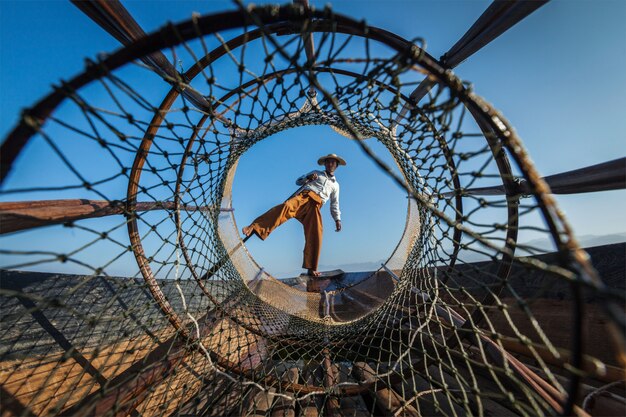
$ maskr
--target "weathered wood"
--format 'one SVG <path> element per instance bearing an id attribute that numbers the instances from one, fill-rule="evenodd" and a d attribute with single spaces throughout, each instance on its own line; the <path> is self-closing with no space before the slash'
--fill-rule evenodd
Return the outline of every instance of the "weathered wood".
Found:
<path id="1" fill-rule="evenodd" d="M 134 409 L 150 395 L 150 388 L 154 387 L 166 379 L 173 370 L 180 365 L 183 361 L 192 351 L 186 340 L 182 339 L 176 334 L 159 345 L 142 359 L 136 362 L 122 373 L 118 375 L 109 382 L 103 393 L 97 392 L 92 394 L 79 403 L 64 412 L 70 415 L 87 415 L 91 413 L 99 415 L 111 409 L 115 406 L 120 416 Z M 209 318 L 214 315 L 216 311 L 212 311 L 199 319 L 201 335 L 209 332 L 211 327 L 206 324 L 210 322 Z"/>
<path id="2" fill-rule="evenodd" d="M 245 388 L 237 382 L 214 373 L 214 367 L 210 365 L 203 351 L 195 351 L 192 356 L 187 356 L 182 364 L 176 368 L 176 372 L 166 378 L 151 390 L 151 394 L 136 408 L 141 415 L 151 414 L 150 410 L 158 409 L 165 415 L 174 413 L 183 403 L 187 403 L 195 398 L 200 400 L 198 415 L 209 416 L 221 416 L 230 414 L 233 410 L 238 409 Z M 252 371 L 262 364 L 267 354 L 266 343 L 263 338 L 246 330 L 228 318 L 218 319 L 211 327 L 209 336 L 203 337 L 201 331 L 201 341 L 206 348 L 228 361 L 235 364 L 243 371 Z"/>
<path id="3" fill-rule="evenodd" d="M 168 388 L 169 384 L 165 382 L 170 378 L 176 379 L 176 371 L 195 350 L 195 345 L 189 345 L 189 340 L 176 334 L 161 344 L 142 359 L 137 361 L 126 370 L 109 381 L 104 392 L 95 392 L 63 412 L 72 415 L 85 415 L 91 413 L 98 415 L 115 406 L 121 415 L 139 407 L 146 407 L 156 397 L 155 392 Z M 265 342 L 259 336 L 251 334 L 230 320 L 220 317 L 222 310 L 213 310 L 198 319 L 200 339 L 208 349 L 216 353 L 241 371 L 249 371 L 261 363 L 266 353 Z M 236 337 L 230 337 L 232 343 L 240 343 L 248 349 L 233 350 L 230 343 L 222 343 L 232 334 Z M 206 365 L 206 359 L 197 354 L 198 366 Z M 237 299 L 226 301 L 225 307 L 237 304 Z M 190 397 L 194 392 L 190 391 L 185 394 Z M 195 393 L 201 388 L 196 384 Z"/>
<path id="4" fill-rule="evenodd" d="M 196 399 L 198 407 L 206 407 L 207 401 L 212 404 L 227 393 L 231 391 L 229 381 L 220 381 L 220 376 L 216 375 L 213 368 L 209 364 L 204 355 L 200 352 L 195 351 L 186 356 L 172 371 L 164 375 L 160 382 L 150 387 L 129 409 L 131 413 L 121 413 L 119 417 L 136 414 L 144 416 L 165 415 L 170 415 L 175 413 L 183 407 L 192 398 Z M 203 390 L 203 382 L 205 378 L 214 382 L 208 390 Z M 206 395 L 206 391 L 210 391 L 210 395 Z"/>
<path id="5" fill-rule="evenodd" d="M 29 415 L 36 415 L 31 409 L 16 398 L 10 393 L 6 391 L 2 385 L 0 385 L 0 398 L 2 401 L 2 407 L 0 410 L 0 416 L 3 417 Z"/>
<path id="6" fill-rule="evenodd" d="M 64 412 L 69 415 L 83 416 L 92 415 L 100 415 L 115 407 L 122 414 L 127 413 L 134 408 L 132 404 L 137 404 L 145 398 L 148 388 L 162 381 L 173 369 L 179 365 L 188 353 L 187 348 L 181 344 L 177 336 L 173 337 L 161 344 L 144 358 L 110 381 L 109 388 L 102 393 L 98 392 L 92 394 L 79 403 Z"/>
<path id="7" fill-rule="evenodd" d="M 281 397 L 277 397 L 272 407 L 271 417 L 295 417 L 295 408 L 296 404 L 295 400 L 291 400 Z M 299 369 L 294 367 L 293 367 L 286 371 L 282 378 L 282 382 L 297 383 L 299 379 Z"/>
<path id="8" fill-rule="evenodd" d="M 221 380 L 224 378 L 214 373 L 216 372 L 211 372 L 210 374 L 204 375 L 205 381 L 211 381 L 211 385 L 203 384 L 201 391 L 196 393 L 196 395 L 181 400 L 178 406 L 176 406 L 174 413 L 169 414 L 182 415 L 202 415 L 203 410 L 210 406 L 219 394 L 218 390 L 223 391 L 231 388 L 229 381 Z M 135 411 L 139 413 L 143 412 L 142 416 L 150 414 L 146 404 L 141 404 Z M 162 414 L 167 415 L 164 411 Z"/>
<path id="9" fill-rule="evenodd" d="M 547 3 L 547 0 L 523 1 L 501 1 L 495 0 L 459 40 L 456 44 L 451 47 L 448 51 L 441 59 L 444 65 L 451 69 L 455 67 L 529 15 L 544 4 Z"/>
<path id="10" fill-rule="evenodd" d="M 74 0 L 73 3 L 90 18 L 126 46 L 137 40 L 146 36 L 145 32 L 132 16 L 118 0 Z M 162 53 L 158 51 L 139 58 L 165 80 L 172 85 L 196 107 L 207 113 L 213 113 L 213 107 L 206 98 L 192 88 L 181 88 L 178 83 L 182 80 L 176 69 Z M 190 79 L 194 77 L 185 78 Z"/>
<path id="11" fill-rule="evenodd" d="M 343 396 L 339 399 L 341 411 L 340 416 L 363 417 L 367 417 L 371 415 L 364 400 L 360 394 L 355 396 Z M 339 378 L 338 383 L 355 382 L 350 376 L 351 369 L 344 363 L 340 363 L 338 367 L 338 376 Z"/>
<path id="12" fill-rule="evenodd" d="M 492 375 L 487 372 L 481 373 L 470 371 L 468 363 L 459 356 L 451 356 L 452 364 L 455 368 L 455 372 L 459 377 L 468 382 L 469 386 L 465 388 L 468 393 L 468 399 L 471 407 L 476 410 L 482 410 L 481 412 L 489 415 L 507 417 L 519 416 L 522 411 L 518 408 L 516 409 L 514 403 L 511 402 L 509 397 L 504 394 L 496 394 L 501 392 L 502 388 L 502 382 L 496 383 Z M 491 398 L 497 395 L 497 399 Z M 479 411 L 473 414 L 480 414 Z"/>
<path id="13" fill-rule="evenodd" d="M 373 397 L 376 405 L 385 415 L 394 415 L 398 413 L 405 416 L 410 416 L 419 417 L 420 415 L 416 409 L 411 405 L 405 405 L 405 402 L 401 395 L 400 395 L 386 385 L 382 380 L 378 380 L 376 385 L 375 392 L 368 392 L 366 395 Z M 375 371 L 366 363 L 362 362 L 355 362 L 353 369 L 353 374 L 360 382 L 371 382 L 377 379 Z"/>
<path id="14" fill-rule="evenodd" d="M 213 380 L 207 386 L 213 387 L 217 385 L 221 385 L 225 387 L 225 392 L 217 401 L 213 400 L 211 403 L 206 405 L 197 415 L 205 417 L 223 417 L 229 415 L 239 415 L 239 408 L 241 400 L 246 390 L 239 382 L 233 382 L 222 377 L 223 383 L 221 384 L 216 384 Z M 200 395 L 203 393 L 199 393 L 195 395 Z"/>
<path id="15" fill-rule="evenodd" d="M 613 190 L 623 190 L 626 186 L 626 158 L 621 158 L 590 166 L 565 172 L 548 176 L 541 178 L 549 185 L 551 194 L 574 194 L 595 192 Z M 503 186 L 493 186 L 489 187 L 480 187 L 461 190 L 464 195 L 501 195 L 505 194 L 505 190 Z M 532 194 L 536 192 L 533 188 L 532 184 L 525 180 L 521 180 L 517 186 L 516 194 Z M 454 195 L 457 191 L 442 194 L 446 196 Z"/>
<path id="16" fill-rule="evenodd" d="M 416 401 L 422 406 L 428 390 L 432 390 L 431 398 L 437 406 L 437 414 L 452 415 L 466 415 L 477 414 L 477 408 L 474 403 L 470 401 L 470 406 L 472 410 L 465 409 L 454 400 L 460 400 L 464 397 L 459 391 L 464 389 L 454 377 L 444 370 L 444 368 L 432 365 L 427 368 L 425 375 L 428 379 L 424 379 L 428 386 L 421 392 L 415 394 L 420 396 Z M 454 396 L 444 390 L 456 391 Z M 417 376 L 416 380 L 421 378 Z M 445 389 L 439 387 L 446 387 Z M 469 389 L 467 386 L 465 389 Z"/>
<path id="17" fill-rule="evenodd" d="M 320 416 L 319 409 L 315 404 L 315 400 L 304 400 L 307 401 L 306 406 L 302 406 L 300 416 L 305 417 L 318 417 Z"/>
<path id="18" fill-rule="evenodd" d="M 548 412 L 562 412 L 562 405 L 566 399 L 565 395 L 556 388 L 546 381 L 537 373 L 511 355 L 505 350 L 501 349 L 492 341 L 485 337 L 481 337 L 479 342 L 483 344 L 483 350 L 475 346 L 465 346 L 466 353 L 470 353 L 470 357 L 477 358 L 484 361 L 486 359 L 491 361 L 490 365 L 495 365 L 499 368 L 503 368 L 505 360 L 515 379 L 508 374 L 498 372 L 498 383 L 506 386 L 511 391 L 523 395 L 528 395 L 519 385 L 523 383 L 537 395 L 541 396 L 546 403 L 553 408 L 546 411 Z M 470 369 L 465 357 L 461 353 L 454 350 L 449 350 L 447 354 L 458 359 L 459 365 L 465 366 Z M 494 378 L 486 367 L 480 366 L 470 368 L 472 372 L 479 374 L 489 379 Z M 587 413 L 578 406 L 573 406 L 574 415 L 589 417 Z M 508 408 L 508 403 L 503 405 Z M 487 353 L 483 358 L 483 352 Z"/>
<path id="19" fill-rule="evenodd" d="M 56 414 L 72 407 L 94 392 L 99 393 L 96 398 L 114 388 L 110 382 L 136 362 L 140 361 L 159 344 L 172 336 L 176 331 L 165 322 L 138 280 L 77 276 L 10 271 L 0 271 L 1 288 L 16 295 L 2 297 L 3 319 L 12 322 L 19 317 L 20 326 L 11 325 L 6 328 L 1 347 L 4 353 L 0 365 L 0 385 L 31 410 L 27 415 L 41 415 Z M 56 297 L 69 303 L 71 310 L 59 310 L 33 297 Z M 80 357 L 85 358 L 106 381 L 103 388 L 80 362 Z M 204 310 L 205 302 L 195 299 L 188 304 L 191 311 Z M 50 334 L 37 316 L 48 319 L 58 334 Z M 19 298 L 34 300 L 35 305 L 27 308 L 19 302 Z M 130 300 L 136 304 L 129 310 L 125 302 Z M 192 288 L 182 284 L 185 293 Z M 0 408 L 5 406 L 3 396 Z"/>
<path id="20" fill-rule="evenodd" d="M 612 416 L 617 417 L 626 416 L 626 390 L 624 390 L 623 384 L 616 382 L 612 390 L 605 390 L 601 387 L 593 386 L 586 384 L 580 384 L 579 389 L 579 394 L 580 402 L 584 411 L 589 413 L 593 416 Z M 556 374 L 552 374 L 564 387 L 569 383 L 569 378 Z M 530 369 L 539 374 L 543 374 L 544 370 L 528 365 Z M 618 391 L 621 395 L 616 394 Z"/>
<path id="21" fill-rule="evenodd" d="M 524 1 L 499 1 L 495 0 L 462 37 L 442 56 L 441 61 L 444 66 L 451 69 L 455 67 L 512 27 L 545 3 L 548 0 Z M 397 125 L 410 109 L 418 103 L 436 84 L 436 80 L 426 77 L 415 89 L 410 95 L 411 102 L 404 105 L 395 121 Z"/>
<path id="22" fill-rule="evenodd" d="M 11 202 L 0 202 L 0 235 L 11 232 L 86 219 L 95 218 L 128 213 L 127 203 L 120 201 L 92 200 L 85 199 L 66 199 L 62 200 L 46 200 Z M 139 202 L 133 205 L 133 212 L 140 212 L 156 210 L 174 210 L 176 207 L 174 202 L 160 202 Z M 203 210 L 195 206 L 180 205 L 181 210 L 190 211 Z"/>
<path id="23" fill-rule="evenodd" d="M 236 365 L 240 372 L 251 372 L 262 364 L 268 354 L 267 342 L 264 338 L 247 330 L 229 318 L 222 318 L 217 321 L 214 326 L 211 334 L 202 339 L 202 343 L 208 350 L 217 354 L 229 363 Z"/>
<path id="24" fill-rule="evenodd" d="M 320 417 L 321 402 L 319 396 L 312 396 L 300 402 L 299 401 L 300 409 L 300 415 L 303 417 Z M 309 386 L 317 386 L 322 379 L 321 373 L 321 369 L 318 365 L 318 363 L 310 363 L 304 367 L 303 373 L 305 384 Z M 316 372 L 320 375 L 316 376 Z"/>
<path id="25" fill-rule="evenodd" d="M 322 365 L 324 378 L 323 381 L 324 388 L 330 388 L 337 384 L 339 380 L 338 369 L 332 362 L 330 357 L 330 353 L 328 349 L 323 349 L 323 358 Z M 340 405 L 339 401 L 336 397 L 328 396 L 325 403 L 326 414 L 330 416 L 338 416 L 340 413 Z"/>
<path id="26" fill-rule="evenodd" d="M 273 387 L 266 391 L 262 391 L 257 388 L 253 394 L 245 398 L 244 399 L 243 409 L 247 410 L 246 416 L 266 416 L 270 409 L 272 405 L 274 398 L 272 394 L 276 391 Z"/>
<path id="27" fill-rule="evenodd" d="M 500 341 L 503 347 L 508 351 L 523 355 L 533 360 L 538 356 L 548 364 L 560 367 L 563 369 L 570 363 L 570 351 L 560 348 L 556 348 L 559 354 L 558 359 L 546 346 L 536 345 L 532 345 L 532 351 L 530 346 L 522 343 L 514 338 L 500 336 Z M 593 378 L 603 382 L 609 383 L 623 380 L 626 376 L 626 370 L 618 367 L 602 364 L 597 360 L 587 355 L 583 355 L 582 362 L 582 367 L 584 372 L 589 374 Z"/>
<path id="28" fill-rule="evenodd" d="M 151 406 L 140 407 L 136 410 L 142 416 L 157 415 L 184 416 L 220 417 L 229 416 L 243 416 L 242 399 L 246 398 L 256 389 L 249 386 L 245 386 L 213 371 L 205 375 L 202 375 L 201 386 L 199 390 L 193 387 L 189 391 L 190 385 L 198 386 L 188 374 L 182 385 L 183 389 L 180 389 L 180 385 L 165 385 L 161 388 L 161 392 L 155 395 L 155 400 Z M 154 410 L 158 410 L 155 414 Z"/>
<path id="29" fill-rule="evenodd" d="M 589 401 L 585 410 L 592 416 L 596 416 L 619 417 L 626 416 L 626 398 L 615 396 L 612 394 L 604 392 L 592 397 Z"/>
<path id="30" fill-rule="evenodd" d="M 427 366 L 418 362 L 416 366 L 409 362 L 404 362 L 401 368 L 412 368 L 411 374 L 403 378 L 397 378 L 398 374 L 392 372 L 387 381 L 387 386 L 391 385 L 392 389 L 401 396 L 403 400 L 415 408 L 421 416 L 444 415 L 478 415 L 478 407 L 472 407 L 472 398 L 469 394 L 470 409 L 466 410 L 458 403 L 463 397 L 460 391 L 465 390 L 470 394 L 470 388 L 460 386 L 459 382 L 442 368 L 433 365 Z M 381 365 L 379 371 L 387 372 L 390 368 Z M 454 391 L 454 395 L 449 394 Z"/>
<path id="31" fill-rule="evenodd" d="M 479 332 L 477 332 L 470 338 L 470 342 L 482 346 L 487 355 L 484 359 L 499 367 L 503 367 L 505 363 L 514 372 L 515 376 L 525 383 L 531 389 L 540 396 L 557 412 L 562 412 L 562 405 L 565 399 L 563 394 L 554 387 L 528 368 L 522 363 L 512 356 L 493 341 Z M 436 313 L 430 323 L 440 323 L 443 327 L 454 328 L 465 328 L 471 321 L 465 319 L 458 313 L 451 308 L 445 305 L 436 305 L 434 312 Z M 455 355 L 459 353 L 451 348 L 448 342 L 440 341 L 439 343 L 446 346 L 446 353 L 449 355 Z M 425 348 L 437 351 L 437 345 L 434 343 L 424 345 Z M 436 334 L 435 331 L 429 334 Z"/>

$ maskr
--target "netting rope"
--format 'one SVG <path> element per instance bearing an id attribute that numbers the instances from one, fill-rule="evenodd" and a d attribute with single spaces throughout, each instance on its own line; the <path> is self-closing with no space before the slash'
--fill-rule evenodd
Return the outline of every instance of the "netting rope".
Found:
<path id="1" fill-rule="evenodd" d="M 3 405 L 14 415 L 76 414 L 260 415 L 291 411 L 302 414 L 469 415 L 587 414 L 581 398 L 623 378 L 623 297 L 608 290 L 594 272 L 512 128 L 501 115 L 415 43 L 332 12 L 285 6 L 246 8 L 168 26 L 87 67 L 83 73 L 61 85 L 29 111 L 3 144 L 2 221 L 2 332 L 0 380 Z M 256 262 L 237 233 L 231 189 L 241 155 L 275 133 L 310 125 L 325 125 L 356 142 L 383 170 L 406 189 L 409 198 L 406 225 L 401 239 L 385 264 L 352 286 L 324 292 L 305 292 L 275 279 Z M 388 166 L 367 144 L 376 140 L 388 150 L 396 166 Z M 480 196 L 465 190 L 503 184 L 504 195 Z M 187 71 L 159 70 L 158 51 Z M 410 93 L 427 77 L 431 90 L 416 103 Z M 555 325 L 550 319 L 555 310 L 571 321 L 570 326 Z M 529 199 L 516 193 L 520 177 L 529 183 Z M 595 325 L 611 338 L 583 333 Z M 305 45 L 312 35 L 317 40 L 313 58 Z M 30 176 L 45 160 L 46 176 Z"/>

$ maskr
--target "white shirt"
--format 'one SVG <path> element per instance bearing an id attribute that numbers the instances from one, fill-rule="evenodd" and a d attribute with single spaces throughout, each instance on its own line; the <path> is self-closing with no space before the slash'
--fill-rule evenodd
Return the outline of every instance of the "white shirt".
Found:
<path id="1" fill-rule="evenodd" d="M 310 190 L 319 195 L 324 203 L 330 198 L 330 211 L 332 216 L 335 221 L 340 221 L 339 194 L 339 184 L 334 175 L 332 176 L 329 175 L 324 171 L 315 170 L 296 179 L 296 184 L 303 187 L 298 191 Z M 307 177 L 314 173 L 318 174 L 318 178 L 307 183 Z"/>

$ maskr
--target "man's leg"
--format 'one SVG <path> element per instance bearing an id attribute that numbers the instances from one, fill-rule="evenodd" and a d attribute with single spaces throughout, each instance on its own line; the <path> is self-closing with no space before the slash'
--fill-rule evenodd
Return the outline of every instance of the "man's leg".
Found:
<path id="1" fill-rule="evenodd" d="M 318 276 L 320 275 L 317 270 L 320 256 L 323 233 L 322 215 L 320 211 L 321 203 L 311 199 L 298 213 L 297 218 L 304 225 L 305 243 L 303 258 L 303 268 L 308 270 L 309 275 Z"/>
<path id="2" fill-rule="evenodd" d="M 299 194 L 282 203 L 272 208 L 253 221 L 250 225 L 243 228 L 242 230 L 245 236 L 249 236 L 253 233 L 257 234 L 262 240 L 265 240 L 273 230 L 289 219 L 295 217 L 298 210 L 308 199 Z"/>

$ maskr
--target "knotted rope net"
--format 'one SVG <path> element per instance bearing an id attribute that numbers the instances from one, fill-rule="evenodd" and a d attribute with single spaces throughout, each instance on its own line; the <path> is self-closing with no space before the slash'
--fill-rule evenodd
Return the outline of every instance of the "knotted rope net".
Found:
<path id="1" fill-rule="evenodd" d="M 623 380 L 623 297 L 610 292 L 596 275 L 508 122 L 417 43 L 326 10 L 314 11 L 295 6 L 238 9 L 169 26 L 89 65 L 77 78 L 59 84 L 50 95 L 24 114 L 20 125 L 5 139 L 3 150 L 0 383 L 3 414 L 14 415 L 519 415 L 586 414 L 598 387 Z M 239 158 L 262 139 L 306 125 L 327 125 L 357 143 L 383 170 L 406 189 L 409 198 L 405 231 L 385 264 L 355 284 L 330 291 L 305 291 L 276 279 L 257 264 L 238 234 L 232 206 L 232 186 Z M 371 149 L 370 142 L 381 142 L 397 165 L 388 167 Z M 500 185 L 504 193 L 478 193 L 471 190 Z M 529 183 L 531 194 L 520 196 L 519 178 Z"/>

